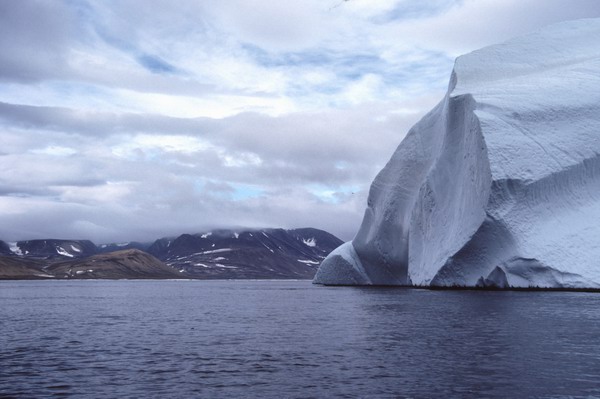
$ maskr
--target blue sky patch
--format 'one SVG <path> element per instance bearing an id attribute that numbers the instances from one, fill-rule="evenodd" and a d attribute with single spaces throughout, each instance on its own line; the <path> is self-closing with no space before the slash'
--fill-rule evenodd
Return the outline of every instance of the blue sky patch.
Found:
<path id="1" fill-rule="evenodd" d="M 463 2 L 463 0 L 435 0 L 433 1 L 424 2 L 408 1 L 400 1 L 396 3 L 395 7 L 383 14 L 376 16 L 373 20 L 374 23 L 380 24 L 433 17 L 446 12 L 456 6 L 460 6 Z"/>
<path id="2" fill-rule="evenodd" d="M 139 64 L 151 72 L 156 73 L 164 73 L 171 74 L 177 72 L 177 68 L 165 61 L 158 57 L 147 54 L 140 55 L 136 59 Z"/>

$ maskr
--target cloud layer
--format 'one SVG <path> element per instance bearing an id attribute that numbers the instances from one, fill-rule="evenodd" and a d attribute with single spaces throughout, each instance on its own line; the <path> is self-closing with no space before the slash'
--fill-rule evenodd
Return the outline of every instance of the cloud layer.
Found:
<path id="1" fill-rule="evenodd" d="M 95 241 L 149 240 L 165 235 L 199 231 L 214 227 L 292 227 L 311 226 L 325 229 L 349 240 L 360 223 L 369 185 L 410 127 L 443 96 L 455 56 L 564 19 L 600 16 L 598 1 L 545 1 L 438 0 L 422 4 L 408 0 L 244 1 L 147 1 L 23 0 L 0 4 L 0 240 L 54 237 L 90 238 Z"/>

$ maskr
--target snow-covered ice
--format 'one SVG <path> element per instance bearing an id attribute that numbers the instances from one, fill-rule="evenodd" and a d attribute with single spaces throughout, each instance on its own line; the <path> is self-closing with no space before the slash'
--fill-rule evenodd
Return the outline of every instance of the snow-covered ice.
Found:
<path id="1" fill-rule="evenodd" d="M 461 56 L 456 60 L 447 94 L 441 102 L 410 130 L 388 163 L 372 183 L 363 222 L 354 239 L 332 252 L 321 264 L 314 281 L 325 284 L 371 284 L 433 286 L 460 286 L 600 288 L 600 18 L 559 23 L 531 34 Z"/>

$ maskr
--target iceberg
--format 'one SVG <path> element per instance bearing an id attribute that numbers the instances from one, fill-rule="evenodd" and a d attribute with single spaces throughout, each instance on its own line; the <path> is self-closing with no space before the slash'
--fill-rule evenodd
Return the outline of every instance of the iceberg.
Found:
<path id="1" fill-rule="evenodd" d="M 447 93 L 440 103 L 411 128 L 387 164 L 372 183 L 362 224 L 354 239 L 333 251 L 320 265 L 313 283 L 331 285 L 398 285 L 452 287 L 481 287 L 600 288 L 600 18 L 559 23 L 530 34 L 472 52 L 456 58 Z"/>

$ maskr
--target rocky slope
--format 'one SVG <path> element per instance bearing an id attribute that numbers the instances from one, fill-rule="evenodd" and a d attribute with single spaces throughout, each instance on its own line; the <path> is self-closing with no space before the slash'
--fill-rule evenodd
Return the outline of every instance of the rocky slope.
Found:
<path id="1" fill-rule="evenodd" d="M 0 256 L 0 279 L 148 279 L 181 278 L 178 272 L 149 254 L 133 249 L 94 255 L 84 258 L 72 258 L 64 260 L 54 258 L 44 259 L 26 258 L 12 255 L 8 256 Z"/>
<path id="2" fill-rule="evenodd" d="M 38 260 L 20 258 L 10 255 L 0 255 L 0 279 L 34 279 L 55 278 L 52 274 L 48 273 L 43 270 L 45 263 Z"/>
<path id="3" fill-rule="evenodd" d="M 136 249 L 128 249 L 119 251 L 94 255 L 88 258 L 57 262 L 52 264 L 44 270 L 48 273 L 58 278 L 79 279 L 150 279 L 181 278 L 180 273 L 149 254 Z"/>

